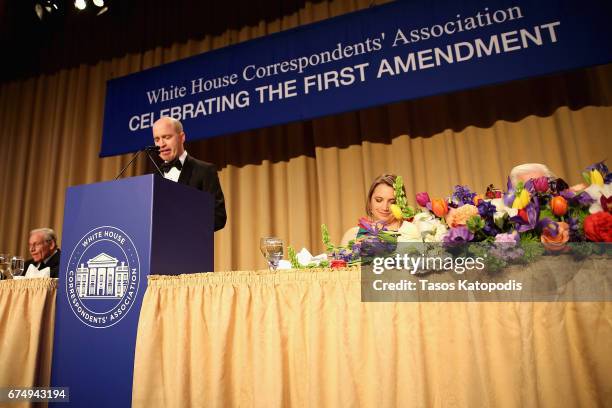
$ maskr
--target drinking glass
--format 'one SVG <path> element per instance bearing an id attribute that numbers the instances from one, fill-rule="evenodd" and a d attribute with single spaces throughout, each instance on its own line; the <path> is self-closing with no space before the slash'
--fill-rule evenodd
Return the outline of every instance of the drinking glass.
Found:
<path id="1" fill-rule="evenodd" d="M 283 242 L 280 238 L 274 237 L 264 237 L 260 239 L 260 249 L 263 255 L 268 262 L 269 267 L 271 271 L 275 271 L 278 267 L 279 263 L 283 256 Z"/>
<path id="2" fill-rule="evenodd" d="M 23 274 L 24 270 L 24 260 L 23 258 L 18 256 L 14 256 L 11 260 L 11 269 L 13 276 L 20 276 Z"/>
<path id="3" fill-rule="evenodd" d="M 0 254 L 0 279 L 7 279 L 9 278 L 10 256 L 9 254 Z"/>

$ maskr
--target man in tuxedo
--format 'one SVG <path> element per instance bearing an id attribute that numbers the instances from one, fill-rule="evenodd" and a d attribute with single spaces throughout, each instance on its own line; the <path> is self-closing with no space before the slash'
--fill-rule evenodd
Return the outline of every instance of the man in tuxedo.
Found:
<path id="1" fill-rule="evenodd" d="M 582 183 L 572 186 L 568 186 L 566 182 L 562 179 L 557 177 L 546 165 L 539 163 L 525 163 L 514 167 L 509 174 L 511 184 L 515 186 L 519 181 L 526 182 L 531 179 L 536 179 L 540 177 L 545 177 L 556 180 L 557 186 L 559 187 L 559 191 L 569 188 L 571 191 L 576 192 L 583 190 L 589 186 Z"/>
<path id="2" fill-rule="evenodd" d="M 184 147 L 185 135 L 181 122 L 171 117 L 162 117 L 153 124 L 153 137 L 155 145 L 160 148 L 159 155 L 164 162 L 161 167 L 165 178 L 212 194 L 215 200 L 214 225 L 215 231 L 222 229 L 226 223 L 226 213 L 224 199 L 216 168 L 213 164 L 198 160 L 189 155 Z"/>
<path id="3" fill-rule="evenodd" d="M 59 274 L 60 260 L 61 252 L 57 245 L 57 237 L 55 231 L 49 228 L 39 228 L 31 231 L 28 239 L 29 250 L 32 258 L 24 263 L 24 271 L 27 271 L 28 267 L 32 264 L 41 270 L 49 266 L 50 270 L 50 278 L 58 278 Z"/>

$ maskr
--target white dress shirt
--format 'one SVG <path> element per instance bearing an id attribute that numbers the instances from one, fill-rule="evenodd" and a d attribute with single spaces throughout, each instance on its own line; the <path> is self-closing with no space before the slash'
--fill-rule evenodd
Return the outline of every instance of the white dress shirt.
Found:
<path id="1" fill-rule="evenodd" d="M 177 167 L 172 167 L 168 172 L 164 173 L 164 177 L 177 183 L 180 176 L 181 171 L 176 168 Z M 186 150 L 179 156 L 179 160 L 181 163 L 183 166 L 187 156 L 187 152 Z"/>

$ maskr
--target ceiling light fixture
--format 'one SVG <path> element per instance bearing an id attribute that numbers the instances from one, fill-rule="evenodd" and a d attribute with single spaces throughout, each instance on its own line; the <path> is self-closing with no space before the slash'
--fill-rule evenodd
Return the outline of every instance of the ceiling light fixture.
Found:
<path id="1" fill-rule="evenodd" d="M 82 10 L 84 10 L 87 6 L 86 1 L 84 0 L 75 0 L 74 5 L 77 9 Z"/>

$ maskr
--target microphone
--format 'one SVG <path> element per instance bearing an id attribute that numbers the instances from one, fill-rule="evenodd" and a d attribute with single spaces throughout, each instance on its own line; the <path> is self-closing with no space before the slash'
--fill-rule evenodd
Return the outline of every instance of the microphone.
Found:
<path id="1" fill-rule="evenodd" d="M 159 153 L 161 147 L 154 145 L 150 145 L 152 146 L 147 146 L 137 151 L 131 159 L 123 169 L 119 173 L 115 178 L 116 181 L 134 161 L 138 157 L 140 153 L 144 151 L 154 165 L 158 173 L 163 177 L 163 173 L 155 161 L 151 156 L 151 152 Z"/>

